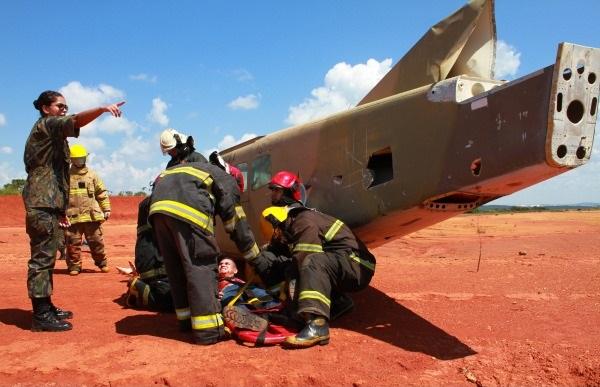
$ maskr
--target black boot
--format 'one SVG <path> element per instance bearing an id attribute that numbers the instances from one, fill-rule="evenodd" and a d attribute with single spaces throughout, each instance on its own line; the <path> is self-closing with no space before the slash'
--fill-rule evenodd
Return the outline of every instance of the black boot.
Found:
<path id="1" fill-rule="evenodd" d="M 329 343 L 329 328 L 327 320 L 323 317 L 317 316 L 311 316 L 305 327 L 296 335 L 288 337 L 284 343 L 285 346 L 289 348 L 307 348 L 317 344 L 321 345 L 325 345 Z"/>
<path id="2" fill-rule="evenodd" d="M 52 303 L 51 298 L 47 298 L 50 304 L 50 310 L 53 312 L 57 319 L 61 320 L 68 319 L 72 319 L 74 314 L 70 311 L 66 310 L 62 310 L 62 309 L 57 307 Z"/>
<path id="3" fill-rule="evenodd" d="M 57 319 L 56 315 L 51 310 L 52 305 L 48 296 L 44 298 L 32 298 L 33 310 L 33 314 L 31 331 L 35 332 L 46 331 L 64 331 L 72 329 L 72 325 L 68 322 Z"/>

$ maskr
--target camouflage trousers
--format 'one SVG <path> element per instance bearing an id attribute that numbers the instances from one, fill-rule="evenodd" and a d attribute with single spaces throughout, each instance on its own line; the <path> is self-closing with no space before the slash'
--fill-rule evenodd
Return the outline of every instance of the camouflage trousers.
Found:
<path id="1" fill-rule="evenodd" d="M 37 298 L 48 297 L 52 295 L 53 287 L 53 272 L 57 251 L 59 231 L 58 220 L 58 213 L 51 209 L 31 208 L 26 211 L 26 231 L 30 239 L 31 258 L 28 262 L 28 269 L 27 282 L 28 294 L 30 298 Z"/>
<path id="2" fill-rule="evenodd" d="M 83 222 L 70 225 L 65 234 L 67 249 L 67 266 L 70 271 L 80 271 L 82 266 L 81 250 L 84 235 L 89 246 L 92 258 L 96 266 L 101 268 L 107 265 L 107 261 L 104 248 L 104 244 L 102 228 L 100 222 Z"/>

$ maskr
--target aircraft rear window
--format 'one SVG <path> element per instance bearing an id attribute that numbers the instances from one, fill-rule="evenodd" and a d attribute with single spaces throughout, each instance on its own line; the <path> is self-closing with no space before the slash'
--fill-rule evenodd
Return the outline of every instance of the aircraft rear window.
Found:
<path id="1" fill-rule="evenodd" d="M 270 155 L 264 155 L 255 159 L 252 163 L 252 177 L 251 186 L 252 190 L 256 190 L 266 185 L 270 181 L 271 177 L 271 164 Z"/>

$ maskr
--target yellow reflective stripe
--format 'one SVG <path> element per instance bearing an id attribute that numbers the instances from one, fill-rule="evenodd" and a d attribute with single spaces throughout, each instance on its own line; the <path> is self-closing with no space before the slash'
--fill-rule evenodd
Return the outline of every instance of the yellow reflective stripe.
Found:
<path id="1" fill-rule="evenodd" d="M 89 213 L 85 213 L 74 217 L 69 217 L 70 222 L 73 224 L 80 223 L 89 222 L 93 221 L 93 220 Z"/>
<path id="2" fill-rule="evenodd" d="M 143 305 L 148 305 L 148 298 L 150 290 L 150 286 L 148 285 L 147 284 L 144 288 L 143 295 Z"/>
<path id="3" fill-rule="evenodd" d="M 244 260 L 245 259 L 251 259 L 256 257 L 260 252 L 260 250 L 256 243 L 254 243 L 252 247 L 250 249 L 243 253 Z"/>
<path id="4" fill-rule="evenodd" d="M 341 220 L 336 220 L 326 233 L 324 237 L 326 241 L 331 241 L 333 238 L 344 224 Z"/>
<path id="5" fill-rule="evenodd" d="M 69 193 L 70 195 L 77 196 L 87 196 L 88 194 L 88 193 L 87 189 L 83 188 L 70 188 Z"/>
<path id="6" fill-rule="evenodd" d="M 365 260 L 359 257 L 353 252 L 354 253 L 349 254 L 349 258 L 364 266 L 372 271 L 375 271 L 375 264 Z"/>
<path id="7" fill-rule="evenodd" d="M 197 330 L 217 328 L 218 327 L 224 325 L 223 322 L 222 315 L 219 313 L 215 314 L 196 316 L 192 316 L 191 319 L 192 325 L 192 329 Z"/>
<path id="8" fill-rule="evenodd" d="M 185 308 L 176 309 L 176 315 L 178 320 L 185 320 L 190 319 L 191 315 L 191 312 L 189 307 Z"/>
<path id="9" fill-rule="evenodd" d="M 160 177 L 173 174 L 183 173 L 191 175 L 203 181 L 206 187 L 210 188 L 212 184 L 213 180 L 210 174 L 192 167 L 180 167 L 172 169 L 163 171 L 160 175 Z"/>
<path id="10" fill-rule="evenodd" d="M 236 204 L 235 209 L 235 214 L 232 218 L 228 220 L 223 222 L 225 230 L 229 233 L 233 232 L 238 221 L 246 218 L 246 215 L 242 207 Z"/>
<path id="11" fill-rule="evenodd" d="M 330 299 L 321 293 L 317 291 L 303 290 L 305 291 L 301 291 L 299 296 L 299 300 L 308 299 L 314 299 L 321 302 L 329 307 L 331 303 Z"/>
<path id="12" fill-rule="evenodd" d="M 236 205 L 235 207 L 235 211 L 238 218 L 239 219 L 247 218 L 246 217 L 246 215 L 242 207 L 243 206 Z"/>
<path id="13" fill-rule="evenodd" d="M 315 252 L 313 253 L 323 252 L 323 250 L 322 246 L 318 244 L 299 243 L 294 246 L 293 251 L 294 252 Z"/>
<path id="14" fill-rule="evenodd" d="M 189 206 L 182 203 L 170 200 L 163 200 L 152 204 L 150 208 L 149 215 L 159 211 L 162 211 L 174 214 L 190 221 L 211 233 L 213 233 L 213 223 L 211 217 Z"/>
<path id="15" fill-rule="evenodd" d="M 151 230 L 152 228 L 150 224 L 146 224 L 137 228 L 137 233 L 138 235 L 144 232 Z"/>
<path id="16" fill-rule="evenodd" d="M 152 277 L 160 275 L 166 275 L 166 271 L 164 267 L 159 267 L 161 268 L 152 269 L 144 272 L 140 274 L 140 278 L 142 279 L 146 279 Z"/>

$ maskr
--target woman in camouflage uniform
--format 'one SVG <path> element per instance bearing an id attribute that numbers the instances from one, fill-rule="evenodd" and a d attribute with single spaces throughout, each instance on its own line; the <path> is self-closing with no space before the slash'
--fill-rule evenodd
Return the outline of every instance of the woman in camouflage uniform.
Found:
<path id="1" fill-rule="evenodd" d="M 106 111 L 117 117 L 121 116 L 120 106 L 126 102 L 95 108 L 73 115 L 67 115 L 68 107 L 64 98 L 58 91 L 43 91 L 33 103 L 35 108 L 40 112 L 40 117 L 35 123 L 25 144 L 24 161 L 28 176 L 23 192 L 23 196 L 26 212 L 26 231 L 30 238 L 31 257 L 28 263 L 28 275 L 27 280 L 28 294 L 32 301 L 33 308 L 32 331 L 63 331 L 72 329 L 72 325 L 64 320 L 73 317 L 72 313 L 56 307 L 51 303 L 52 285 L 52 277 L 58 245 L 59 227 L 65 228 L 70 225 L 65 213 L 68 202 L 69 184 L 69 148 L 66 137 L 79 137 L 80 128 L 93 121 Z"/>

